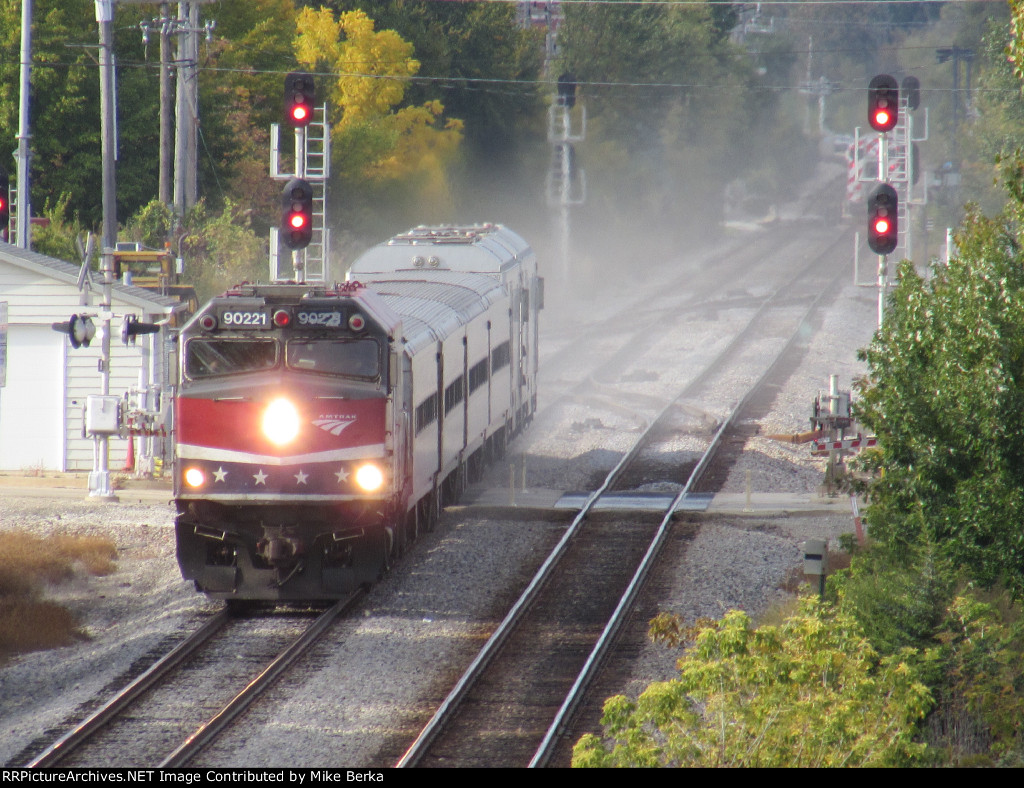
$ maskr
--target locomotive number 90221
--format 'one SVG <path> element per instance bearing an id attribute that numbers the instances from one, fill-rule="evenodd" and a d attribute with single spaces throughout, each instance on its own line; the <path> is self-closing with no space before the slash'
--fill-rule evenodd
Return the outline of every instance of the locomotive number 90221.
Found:
<path id="1" fill-rule="evenodd" d="M 268 312 L 256 310 L 251 311 L 229 310 L 222 310 L 219 315 L 219 323 L 227 328 L 270 328 L 270 323 Z"/>

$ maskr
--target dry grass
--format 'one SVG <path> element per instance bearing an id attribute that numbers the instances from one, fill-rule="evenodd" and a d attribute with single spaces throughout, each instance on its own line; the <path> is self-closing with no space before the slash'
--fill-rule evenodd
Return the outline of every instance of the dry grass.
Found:
<path id="1" fill-rule="evenodd" d="M 114 572 L 117 554 L 115 544 L 104 538 L 60 535 L 44 539 L 22 532 L 0 532 L 0 665 L 12 654 L 63 646 L 83 638 L 71 613 L 63 607 L 40 598 L 46 587 L 70 580 L 77 572 L 99 577 Z"/>

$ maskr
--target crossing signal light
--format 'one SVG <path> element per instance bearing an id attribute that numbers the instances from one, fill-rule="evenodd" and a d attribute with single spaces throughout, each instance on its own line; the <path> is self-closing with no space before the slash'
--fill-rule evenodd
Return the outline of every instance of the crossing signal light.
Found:
<path id="1" fill-rule="evenodd" d="M 305 248 L 311 242 L 313 233 L 313 190 L 309 183 L 301 179 L 295 178 L 287 183 L 282 193 L 282 215 L 280 231 L 287 247 L 294 250 Z"/>
<path id="2" fill-rule="evenodd" d="M 158 324 L 142 322 L 133 314 L 125 314 L 123 319 L 121 331 L 121 340 L 124 345 L 135 344 L 137 335 L 151 334 L 159 332 L 160 328 Z"/>
<path id="3" fill-rule="evenodd" d="M 71 315 L 70 321 L 51 323 L 51 329 L 67 335 L 73 348 L 77 349 L 83 346 L 89 346 L 96 333 L 95 325 L 89 315 Z"/>
<path id="4" fill-rule="evenodd" d="M 888 184 L 880 184 L 871 193 L 868 200 L 868 241 L 870 249 L 877 254 L 885 255 L 894 251 L 898 241 L 898 197 L 895 189 Z"/>
<path id="5" fill-rule="evenodd" d="M 311 74 L 299 72 L 290 72 L 285 79 L 285 114 L 287 123 L 296 129 L 306 127 L 312 119 L 315 100 L 315 84 Z"/>
<path id="6" fill-rule="evenodd" d="M 895 78 L 889 75 L 876 75 L 869 83 L 869 96 L 868 117 L 869 123 L 874 130 L 881 133 L 891 131 L 896 125 L 898 118 L 898 103 L 899 89 Z"/>

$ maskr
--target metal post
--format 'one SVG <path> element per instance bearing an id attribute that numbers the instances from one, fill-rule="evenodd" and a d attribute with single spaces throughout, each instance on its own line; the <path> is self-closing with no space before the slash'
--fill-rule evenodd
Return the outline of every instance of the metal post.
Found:
<path id="1" fill-rule="evenodd" d="M 881 329 L 883 322 L 884 307 L 887 272 L 887 263 L 885 255 L 878 255 L 878 293 L 877 316 L 877 328 Z"/>
<path id="2" fill-rule="evenodd" d="M 101 312 L 101 396 L 109 396 L 111 314 L 112 288 L 114 280 L 114 250 L 117 240 L 114 117 L 114 78 L 112 46 L 113 42 L 112 26 L 114 7 L 114 0 L 97 0 L 95 7 L 100 39 L 101 125 L 103 234 L 102 239 L 103 250 L 102 261 L 103 282 Z M 89 476 L 89 497 L 116 500 L 110 483 L 109 462 L 109 437 L 105 434 L 94 434 L 94 469 Z"/>
<path id="3" fill-rule="evenodd" d="M 878 328 L 881 329 L 883 322 L 884 305 L 887 274 L 887 263 L 885 255 L 878 255 L 878 293 L 877 320 Z M 878 165 L 878 180 L 882 183 L 887 183 L 888 167 L 888 141 L 887 134 L 883 132 L 879 136 Z"/>
<path id="4" fill-rule="evenodd" d="M 102 244 L 104 249 L 114 249 L 117 238 L 116 189 L 116 157 L 115 124 L 113 50 L 113 37 L 112 26 L 114 7 L 114 0 L 98 0 L 95 5 L 99 32 L 101 126 L 102 184 Z"/>
<path id="5" fill-rule="evenodd" d="M 101 260 L 103 277 L 102 300 L 100 307 L 101 329 L 101 358 L 99 364 L 101 376 L 101 396 L 105 397 L 109 395 L 110 385 L 110 359 L 112 286 L 114 282 L 114 248 L 109 246 L 104 246 Z M 109 435 L 94 433 L 94 468 L 89 477 L 89 498 L 113 501 L 118 500 L 112 488 L 109 467 Z"/>
<path id="6" fill-rule="evenodd" d="M 17 219 L 16 234 L 17 246 L 23 249 L 29 249 L 31 244 L 30 153 L 29 149 L 30 129 L 29 106 L 31 67 L 31 29 L 33 9 L 31 0 L 22 0 L 19 126 L 17 157 Z"/>
<path id="7" fill-rule="evenodd" d="M 859 231 L 854 234 L 854 248 L 853 252 L 854 260 L 854 284 L 856 287 L 859 283 L 859 260 L 860 238 L 860 234 Z"/>
<path id="8" fill-rule="evenodd" d="M 306 128 L 301 126 L 295 128 L 295 178 L 304 179 L 306 174 Z M 305 282 L 305 263 L 306 249 L 297 249 L 292 251 L 292 261 L 296 283 L 301 284 Z"/>

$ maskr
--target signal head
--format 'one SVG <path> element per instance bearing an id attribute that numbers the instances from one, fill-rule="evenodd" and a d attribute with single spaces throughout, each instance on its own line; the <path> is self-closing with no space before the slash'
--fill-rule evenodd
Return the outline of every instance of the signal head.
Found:
<path id="1" fill-rule="evenodd" d="M 281 204 L 282 212 L 280 230 L 284 242 L 287 247 L 294 250 L 305 248 L 313 239 L 313 190 L 309 183 L 301 179 L 294 178 L 286 184 L 282 193 Z"/>
<path id="2" fill-rule="evenodd" d="M 315 83 L 311 74 L 299 72 L 291 72 L 285 77 L 284 100 L 285 119 L 287 123 L 295 129 L 306 127 L 312 119 L 315 100 Z"/>
<path id="3" fill-rule="evenodd" d="M 899 89 L 896 81 L 891 75 L 877 75 L 871 79 L 869 84 L 868 101 L 868 122 L 874 130 L 881 133 L 891 131 L 896 125 L 898 118 L 898 111 Z"/>
<path id="4" fill-rule="evenodd" d="M 890 184 L 879 184 L 868 198 L 868 243 L 873 252 L 884 255 L 894 251 L 898 243 L 898 196 L 896 191 Z"/>

